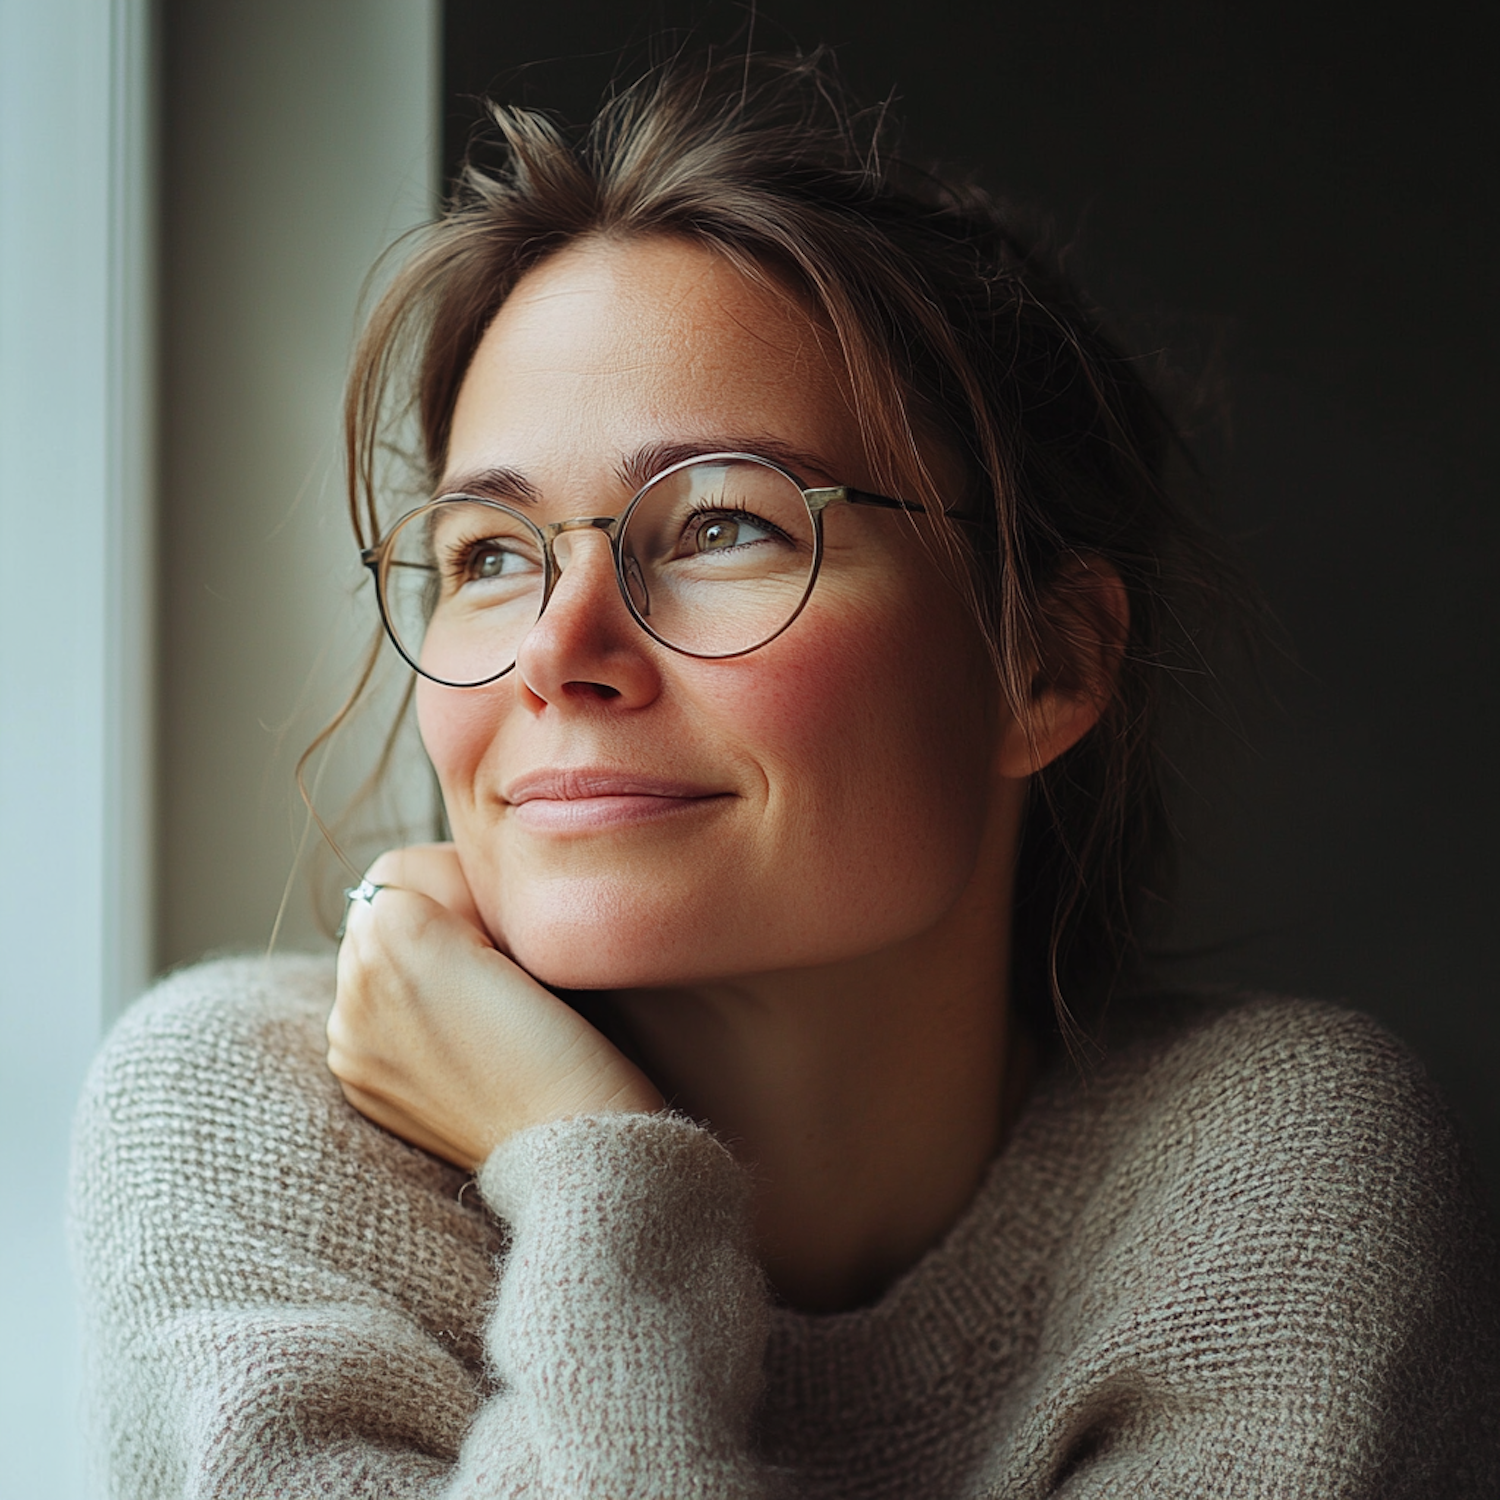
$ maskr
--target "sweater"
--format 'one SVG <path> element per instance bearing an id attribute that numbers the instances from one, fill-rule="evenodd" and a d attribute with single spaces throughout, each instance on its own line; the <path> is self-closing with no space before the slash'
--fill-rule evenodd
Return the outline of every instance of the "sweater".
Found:
<path id="1" fill-rule="evenodd" d="M 382 1499 L 893 1497 L 1471 1497 L 1500 1495 L 1500 1422 L 1490 1249 L 1460 1153 L 1421 1066 L 1372 1020 L 1334 1006 L 1277 999 L 1181 997 L 1133 1004 L 1091 1069 L 1060 1063 L 1042 1077 L 973 1201 L 949 1232 L 870 1306 L 825 1316 L 773 1304 L 749 1242 L 747 1174 L 708 1130 L 674 1114 L 579 1117 L 521 1131 L 470 1176 L 391 1136 L 349 1107 L 323 1061 L 332 965 L 313 959 L 220 961 L 176 974 L 121 1019 L 95 1062 L 76 1118 L 71 1228 L 88 1348 L 89 1414 L 106 1494 L 125 1497 L 378 1497 Z"/>

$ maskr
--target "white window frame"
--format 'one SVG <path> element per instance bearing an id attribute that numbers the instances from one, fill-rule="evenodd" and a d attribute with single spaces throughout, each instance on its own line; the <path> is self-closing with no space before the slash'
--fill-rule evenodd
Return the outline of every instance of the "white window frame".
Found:
<path id="1" fill-rule="evenodd" d="M 406 77 L 398 135 L 416 162 L 393 161 L 429 198 L 437 123 L 437 0 L 337 0 L 312 8 L 287 0 L 232 0 L 207 8 L 139 0 L 0 0 L 0 1491 L 33 1500 L 73 1500 L 90 1493 L 80 1411 L 80 1354 L 63 1223 L 69 1126 L 81 1083 L 104 1027 L 137 995 L 164 959 L 156 902 L 168 849 L 157 841 L 158 720 L 171 683 L 157 681 L 157 591 L 185 586 L 157 573 L 158 430 L 166 458 L 177 440 L 171 421 L 158 425 L 158 154 L 161 30 L 231 22 L 254 27 L 262 56 L 286 57 L 287 77 L 263 69 L 269 109 L 282 109 L 295 78 L 303 129 L 321 141 L 330 121 L 380 106 L 380 94 L 343 43 L 383 24 Z M 383 214 L 392 234 L 412 221 L 378 172 L 365 174 L 360 224 Z M 267 213 L 284 213 L 291 191 L 264 173 Z M 347 332 L 368 250 L 361 240 L 348 289 Z M 235 847 L 235 824 L 179 850 Z M 317 215 L 325 212 L 304 171 L 294 185 Z M 222 800 L 232 813 L 257 794 L 231 787 Z M 346 346 L 327 350 L 335 388 Z M 224 941 L 264 942 L 264 924 Z M 327 415 L 328 448 L 336 441 L 336 401 Z M 284 860 L 273 872 L 272 907 L 286 872 Z M 256 431 L 254 439 L 271 448 L 286 435 Z M 414 129 L 421 97 L 430 118 Z"/>
<path id="2" fill-rule="evenodd" d="M 151 5 L 144 0 L 0 0 L 0 1029 L 0 1180 L 6 1224 L 0 1239 L 0 1451 L 9 1492 L 39 1500 L 83 1495 L 88 1482 L 78 1423 L 79 1358 L 62 1221 L 69 1119 L 103 1020 L 147 979 L 152 929 L 151 667 L 153 235 Z"/>

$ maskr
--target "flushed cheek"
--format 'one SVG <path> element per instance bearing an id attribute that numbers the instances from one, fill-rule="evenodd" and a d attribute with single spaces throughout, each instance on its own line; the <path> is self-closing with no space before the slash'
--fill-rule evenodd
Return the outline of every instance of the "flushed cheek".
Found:
<path id="1" fill-rule="evenodd" d="M 486 756 L 495 741 L 505 699 L 513 691 L 507 678 L 485 688 L 452 689 L 419 677 L 416 690 L 416 706 L 420 737 L 439 779 L 451 820 L 474 801 L 474 787 Z"/>
<path id="2" fill-rule="evenodd" d="M 699 699 L 707 713 L 743 744 L 765 777 L 766 827 L 757 851 L 765 880 L 790 898 L 782 920 L 810 919 L 824 940 L 841 947 L 884 927 L 893 938 L 919 930 L 946 910 L 971 875 L 988 807 L 990 726 L 961 662 L 941 657 L 887 619 L 864 622 L 845 614 L 839 628 L 817 629 L 816 618 L 743 661 L 720 663 L 700 681 Z"/>

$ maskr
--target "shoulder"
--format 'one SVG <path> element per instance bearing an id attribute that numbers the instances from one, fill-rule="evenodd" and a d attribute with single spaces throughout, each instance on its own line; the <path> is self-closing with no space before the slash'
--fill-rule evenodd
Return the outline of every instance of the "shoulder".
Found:
<path id="1" fill-rule="evenodd" d="M 332 962 L 309 956 L 296 955 L 271 958 L 249 956 L 210 961 L 176 971 L 159 982 L 121 1017 L 109 1034 L 92 1066 L 86 1094 L 122 1081 L 141 1082 L 173 1074 L 190 1062 L 197 1077 L 205 1066 L 214 1079 L 243 1068 L 254 1059 L 277 1059 L 294 1069 L 319 1048 L 318 1037 L 333 999 L 334 976 Z"/>
<path id="2" fill-rule="evenodd" d="M 246 1154 L 277 1150 L 278 1143 L 337 1133 L 339 1090 L 323 1064 L 325 1019 L 333 997 L 333 966 L 309 957 L 251 958 L 218 960 L 184 969 L 166 978 L 122 1016 L 105 1041 L 90 1070 L 74 1127 L 78 1150 L 120 1148 L 149 1140 L 154 1156 L 172 1155 L 184 1168 L 222 1157 L 232 1138 Z"/>
<path id="3" fill-rule="evenodd" d="M 1299 1264 L 1345 1275 L 1360 1261 L 1437 1271 L 1473 1245 L 1482 1223 L 1467 1159 L 1426 1071 L 1407 1047 L 1370 1017 L 1338 1005 L 1270 996 L 1186 995 L 1151 998 L 1115 1020 L 1097 1065 L 1062 1088 L 1094 1207 L 1154 1215 L 1182 1235 L 1218 1236 L 1220 1263 L 1257 1252 L 1302 1258 Z"/>
<path id="4" fill-rule="evenodd" d="M 1196 994 L 1145 999 L 1106 1033 L 1104 1057 L 1083 1092 L 1095 1094 L 1142 1167 L 1157 1159 L 1165 1171 L 1216 1169 L 1229 1184 L 1276 1175 L 1284 1202 L 1301 1184 L 1383 1191 L 1395 1200 L 1409 1195 L 1424 1208 L 1467 1185 L 1464 1162 L 1443 1104 L 1416 1055 L 1378 1022 L 1359 1012 L 1329 1003 L 1262 995 Z"/>
<path id="5" fill-rule="evenodd" d="M 465 1176 L 381 1130 L 351 1108 L 326 1064 L 325 1022 L 335 994 L 332 961 L 306 956 L 225 958 L 172 973 L 130 1009 L 113 1028 L 90 1068 L 75 1121 L 75 1171 L 104 1156 L 140 1157 L 203 1190 L 228 1176 L 269 1175 L 287 1193 L 302 1178 L 316 1179 L 326 1187 L 328 1171 L 340 1182 L 414 1174 L 424 1181 L 435 1169 L 457 1183 Z"/>
<path id="6" fill-rule="evenodd" d="M 337 1432 L 348 1453 L 383 1452 L 400 1468 L 407 1432 L 421 1433 L 422 1465 L 454 1452 L 482 1393 L 482 1318 L 502 1237 L 460 1172 L 381 1130 L 350 1107 L 324 1064 L 324 1024 L 333 996 L 333 965 L 321 959 L 228 959 L 171 975 L 121 1019 L 95 1059 L 76 1115 L 70 1193 L 70 1236 L 88 1358 L 89 1420 L 104 1461 L 119 1483 L 151 1471 L 165 1494 L 226 1463 L 247 1471 L 273 1450 L 287 1462 Z"/>
<path id="7" fill-rule="evenodd" d="M 1133 1059 L 1174 1060 L 1174 1070 L 1186 1076 L 1206 1066 L 1235 1070 L 1247 1066 L 1258 1070 L 1269 1063 L 1277 1074 L 1291 1076 L 1313 1060 L 1376 1058 L 1406 1074 L 1422 1071 L 1408 1048 L 1371 1017 L 1355 1009 L 1326 1001 L 1217 988 L 1157 993 L 1120 1001 L 1109 1017 L 1102 1034 L 1099 1053 L 1106 1067 Z"/>
<path id="8" fill-rule="evenodd" d="M 1041 1109 L 1073 1174 L 1049 1299 L 1049 1339 L 1067 1351 L 1064 1382 L 1097 1429 L 1166 1430 L 1189 1409 L 1208 1412 L 1235 1438 L 1221 1462 L 1290 1463 L 1325 1477 L 1332 1494 L 1354 1474 L 1388 1476 L 1391 1494 L 1418 1493 L 1422 1475 L 1455 1474 L 1490 1463 L 1497 1383 L 1491 1244 L 1468 1165 L 1439 1098 L 1414 1054 L 1373 1019 L 1336 1005 L 1264 996 L 1176 996 L 1147 1001 L 1115 1019 L 1099 1063 L 1083 1077 L 1057 1078 Z"/>
<path id="9" fill-rule="evenodd" d="M 467 1280 L 479 1275 L 496 1243 L 493 1224 L 475 1202 L 459 1201 L 466 1175 L 388 1134 L 351 1109 L 325 1064 L 324 1024 L 333 996 L 333 966 L 323 959 L 233 959 L 203 964 L 170 976 L 120 1019 L 91 1067 L 75 1120 L 70 1206 L 74 1251 L 86 1297 L 160 1300 L 163 1309 L 227 1295 L 278 1300 L 342 1296 L 349 1285 L 386 1289 L 405 1303 L 422 1303 L 437 1295 L 426 1272 L 461 1259 Z"/>

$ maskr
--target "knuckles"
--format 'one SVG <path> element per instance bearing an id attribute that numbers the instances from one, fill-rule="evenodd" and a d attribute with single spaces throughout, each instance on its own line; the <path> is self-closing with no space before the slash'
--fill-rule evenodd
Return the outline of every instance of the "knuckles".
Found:
<path id="1" fill-rule="evenodd" d="M 367 1085 L 388 1074 L 392 1056 L 406 1050 L 424 1026 L 424 997 L 431 988 L 434 975 L 453 962 L 456 918 L 431 899 L 411 890 L 399 889 L 380 892 L 373 903 L 355 903 L 337 954 L 335 1000 L 326 1024 L 330 1069 L 342 1080 Z"/>

